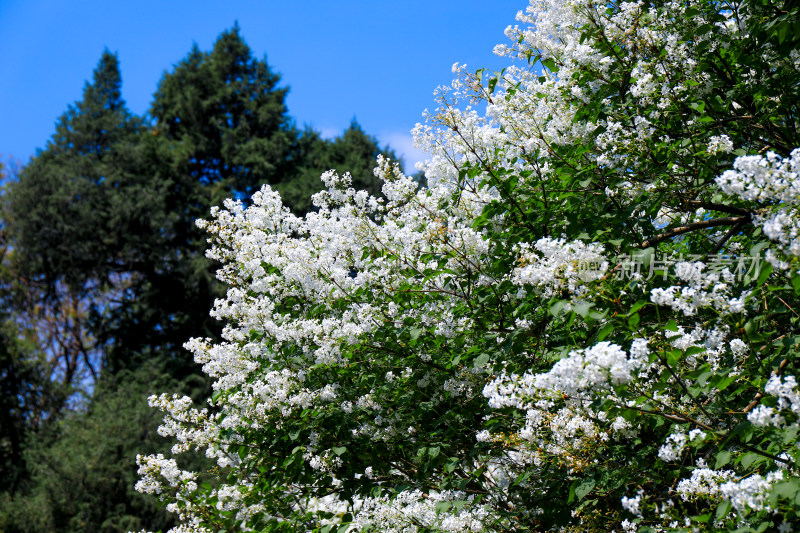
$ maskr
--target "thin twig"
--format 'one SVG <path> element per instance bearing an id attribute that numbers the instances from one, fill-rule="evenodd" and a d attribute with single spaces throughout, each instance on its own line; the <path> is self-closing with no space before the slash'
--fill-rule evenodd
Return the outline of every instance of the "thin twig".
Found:
<path id="1" fill-rule="evenodd" d="M 745 224 L 745 220 L 743 220 L 733 226 L 726 234 L 716 245 L 712 251 L 710 255 L 714 255 L 718 253 L 726 243 L 726 242 L 742 229 L 740 228 Z"/>
<path id="2" fill-rule="evenodd" d="M 724 212 L 737 215 L 750 215 L 749 211 L 745 209 L 718 203 L 703 201 L 689 200 L 691 201 L 685 202 L 696 209 L 698 208 L 702 208 L 713 211 Z"/>

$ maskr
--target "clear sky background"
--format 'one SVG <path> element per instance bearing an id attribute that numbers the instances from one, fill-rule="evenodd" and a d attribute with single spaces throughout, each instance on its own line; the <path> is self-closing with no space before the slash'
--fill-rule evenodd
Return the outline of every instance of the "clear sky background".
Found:
<path id="1" fill-rule="evenodd" d="M 123 81 L 123 95 L 131 112 L 145 114 L 162 74 L 187 55 L 195 41 L 202 51 L 210 50 L 218 35 L 238 22 L 242 35 L 258 59 L 266 56 L 272 70 L 282 75 L 282 85 L 291 87 L 287 102 L 289 113 L 299 126 L 309 125 L 330 138 L 342 132 L 355 116 L 366 132 L 391 146 L 411 164 L 422 156 L 412 146 L 409 130 L 420 120 L 423 109 L 436 107 L 432 93 L 436 86 L 452 81 L 451 66 L 456 60 L 473 70 L 481 67 L 500 69 L 506 61 L 491 54 L 494 44 L 508 41 L 502 31 L 515 21 L 516 12 L 525 8 L 525 0 L 191 0 L 57 0 L 0 0 L 0 156 L 24 163 L 53 135 L 55 122 L 70 104 L 80 99 L 104 48 L 118 53 Z"/>

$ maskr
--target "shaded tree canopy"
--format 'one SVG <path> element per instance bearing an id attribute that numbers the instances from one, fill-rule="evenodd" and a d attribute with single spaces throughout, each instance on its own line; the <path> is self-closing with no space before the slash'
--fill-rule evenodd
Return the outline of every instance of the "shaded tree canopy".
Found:
<path id="1" fill-rule="evenodd" d="M 91 83 L 86 84 L 82 100 L 70 106 L 57 122 L 56 131 L 47 144 L 22 171 L 18 181 L 9 190 L 9 224 L 18 258 L 24 271 L 51 285 L 62 280 L 76 290 L 90 279 L 107 278 L 111 272 L 125 269 L 125 264 L 132 261 L 131 237 L 141 235 L 145 216 L 135 212 L 137 195 L 128 189 L 135 186 L 138 179 L 130 173 L 134 145 L 143 128 L 142 121 L 129 112 L 121 95 L 121 79 L 117 56 L 106 50 L 102 54 Z M 117 201 L 123 194 L 129 202 Z"/>
<path id="2" fill-rule="evenodd" d="M 171 163 L 185 178 L 200 187 L 214 186 L 212 190 L 228 193 L 251 194 L 260 183 L 281 181 L 288 170 L 290 151 L 295 143 L 296 134 L 284 103 L 289 88 L 278 87 L 280 76 L 271 70 L 265 58 L 260 60 L 254 58 L 250 49 L 240 35 L 238 25 L 231 30 L 223 32 L 209 52 L 201 52 L 195 44 L 189 55 L 175 66 L 172 72 L 165 73 L 154 96 L 151 113 L 155 123 L 154 134 L 166 139 L 170 147 Z"/>

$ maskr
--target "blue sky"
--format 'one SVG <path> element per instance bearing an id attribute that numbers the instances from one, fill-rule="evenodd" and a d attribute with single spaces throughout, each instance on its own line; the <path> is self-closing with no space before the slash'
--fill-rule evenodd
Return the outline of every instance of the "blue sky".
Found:
<path id="1" fill-rule="evenodd" d="M 490 53 L 494 45 L 506 41 L 503 31 L 526 4 L 522 0 L 331 0 L 323 1 L 231 0 L 203 1 L 164 0 L 110 1 L 0 0 L 0 156 L 24 162 L 46 143 L 59 116 L 82 95 L 82 91 L 105 47 L 119 55 L 123 80 L 123 96 L 134 113 L 146 112 L 161 75 L 188 54 L 193 42 L 208 51 L 218 35 L 238 21 L 241 33 L 257 58 L 266 55 L 272 70 L 282 75 L 282 85 L 289 86 L 288 111 L 300 126 L 308 124 L 330 138 L 344 130 L 355 116 L 365 130 L 413 162 L 421 156 L 412 148 L 409 132 L 426 108 L 434 109 L 433 88 L 450 82 L 453 62 L 467 63 L 470 68 L 501 68 L 506 62 Z"/>

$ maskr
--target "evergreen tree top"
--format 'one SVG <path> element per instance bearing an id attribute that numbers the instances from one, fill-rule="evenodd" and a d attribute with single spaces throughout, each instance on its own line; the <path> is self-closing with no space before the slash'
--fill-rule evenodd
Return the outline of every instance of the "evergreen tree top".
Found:
<path id="1" fill-rule="evenodd" d="M 86 82 L 81 100 L 69 106 L 67 110 L 59 119 L 56 125 L 56 131 L 47 145 L 47 151 L 58 153 L 73 149 L 82 154 L 94 153 L 99 158 L 111 147 L 118 135 L 131 133 L 137 129 L 140 123 L 128 110 L 121 92 L 122 81 L 117 53 L 111 53 L 106 47 L 93 73 L 92 82 Z"/>
<path id="2" fill-rule="evenodd" d="M 285 165 L 296 134 L 285 103 L 288 88 L 279 87 L 280 75 L 272 72 L 265 58 L 256 60 L 240 34 L 238 25 L 220 35 L 210 52 L 199 51 L 196 44 L 186 58 L 176 64 L 172 72 L 164 74 L 155 93 L 150 112 L 155 122 L 155 132 L 174 147 L 171 153 L 185 164 L 185 172 L 191 179 L 204 185 L 219 183 L 225 189 L 249 194 L 261 183 L 278 181 L 288 170 Z"/>

